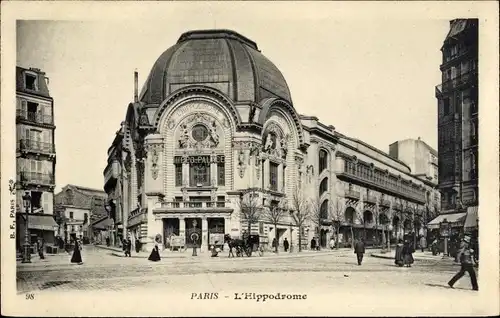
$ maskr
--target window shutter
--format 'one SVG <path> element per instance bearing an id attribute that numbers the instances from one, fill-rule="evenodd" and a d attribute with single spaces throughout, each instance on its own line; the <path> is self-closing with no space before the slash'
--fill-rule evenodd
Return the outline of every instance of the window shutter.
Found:
<path id="1" fill-rule="evenodd" d="M 43 192 L 42 202 L 43 212 L 44 214 L 49 213 L 49 193 L 45 192 Z"/>
<path id="2" fill-rule="evenodd" d="M 27 112 L 27 101 L 23 99 L 21 99 L 21 108 L 24 113 Z"/>

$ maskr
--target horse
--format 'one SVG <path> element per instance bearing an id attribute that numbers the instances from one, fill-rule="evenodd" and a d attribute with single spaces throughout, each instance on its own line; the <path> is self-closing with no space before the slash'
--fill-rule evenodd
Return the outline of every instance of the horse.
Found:
<path id="1" fill-rule="evenodd" d="M 229 252 L 228 257 L 234 257 L 233 248 L 237 249 L 236 250 L 236 255 L 239 257 L 243 255 L 244 248 L 245 244 L 244 240 L 240 239 L 233 239 L 229 234 L 225 234 L 224 237 L 224 242 L 228 244 L 229 248 Z"/>

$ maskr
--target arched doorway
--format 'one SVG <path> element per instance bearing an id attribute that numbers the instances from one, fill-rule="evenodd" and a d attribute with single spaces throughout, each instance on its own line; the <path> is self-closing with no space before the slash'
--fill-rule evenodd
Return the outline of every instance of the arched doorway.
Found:
<path id="1" fill-rule="evenodd" d="M 384 213 L 380 213 L 378 223 L 379 223 L 381 227 L 382 239 L 382 244 L 386 244 L 389 239 L 390 241 L 388 226 L 390 222 L 389 217 Z M 386 238 L 386 234 L 387 232 L 387 236 Z"/>
<path id="2" fill-rule="evenodd" d="M 392 220 L 393 232 L 392 230 L 393 235 L 392 236 L 397 239 L 399 238 L 400 222 L 400 218 L 398 216 L 394 216 Z"/>
<path id="3" fill-rule="evenodd" d="M 327 236 L 328 230 L 322 229 L 320 231 L 320 236 L 319 243 L 322 248 L 325 248 L 327 244 Z"/>
<path id="4" fill-rule="evenodd" d="M 375 234 L 374 229 L 370 227 L 372 225 L 374 221 L 373 214 L 371 211 L 367 210 L 366 209 L 363 213 L 363 235 L 365 242 L 365 244 L 370 245 L 372 245 L 375 238 Z"/>
<path id="5" fill-rule="evenodd" d="M 343 242 L 348 244 L 345 246 L 351 246 L 352 243 L 355 236 L 354 235 L 354 229 L 356 210 L 352 207 L 347 207 L 344 213 L 344 217 L 345 225 L 342 232 L 343 238 Z"/>

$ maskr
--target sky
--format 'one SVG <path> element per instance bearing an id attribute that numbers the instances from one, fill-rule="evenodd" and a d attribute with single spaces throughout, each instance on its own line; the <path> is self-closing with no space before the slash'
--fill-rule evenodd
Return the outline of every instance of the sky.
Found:
<path id="1" fill-rule="evenodd" d="M 55 137 L 57 155 L 56 174 L 56 192 L 68 183 L 102 189 L 108 149 L 125 116 L 127 106 L 133 99 L 133 71 L 139 71 L 139 92 L 154 63 L 161 53 L 176 43 L 180 35 L 188 30 L 217 28 L 231 29 L 255 41 L 264 55 L 280 69 L 289 85 L 295 109 L 301 114 L 317 116 L 322 123 L 335 126 L 336 130 L 351 137 L 357 138 L 387 152 L 389 144 L 397 140 L 419 137 L 437 149 L 437 103 L 433 88 L 440 83 L 441 46 L 449 28 L 449 20 L 441 19 L 376 18 L 370 19 L 343 18 L 319 9 L 291 10 L 285 15 L 275 14 L 281 4 L 252 4 L 236 3 L 229 7 L 222 4 L 197 3 L 190 5 L 165 5 L 161 11 L 152 6 L 143 7 L 134 17 L 124 16 L 120 19 L 76 21 L 50 20 L 46 21 L 26 20 L 17 22 L 17 66 L 42 68 L 50 79 L 49 89 L 53 98 L 56 128 Z"/>

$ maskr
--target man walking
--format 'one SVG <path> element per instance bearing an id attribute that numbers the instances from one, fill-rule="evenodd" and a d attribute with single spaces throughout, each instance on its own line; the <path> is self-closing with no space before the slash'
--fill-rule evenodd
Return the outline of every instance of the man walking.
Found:
<path id="1" fill-rule="evenodd" d="M 471 249 L 470 244 L 470 237 L 465 237 L 463 241 L 464 245 L 462 249 L 459 252 L 460 256 L 461 268 L 459 272 L 447 283 L 452 288 L 457 281 L 464 276 L 465 272 L 468 272 L 470 277 L 473 290 L 478 291 L 478 285 L 475 272 L 474 270 L 473 257 L 474 250 Z"/>
<path id="2" fill-rule="evenodd" d="M 355 245 L 354 252 L 357 256 L 357 259 L 358 265 L 361 265 L 365 251 L 365 247 L 363 239 L 361 237 L 361 239 L 357 241 Z"/>
<path id="3" fill-rule="evenodd" d="M 285 238 L 283 244 L 285 253 L 286 252 L 287 252 L 289 247 L 289 243 L 287 239 L 288 238 Z"/>
<path id="4" fill-rule="evenodd" d="M 131 257 L 131 251 L 132 245 L 131 241 L 129 237 L 128 237 L 124 240 L 123 245 L 124 245 L 125 257 Z"/>

